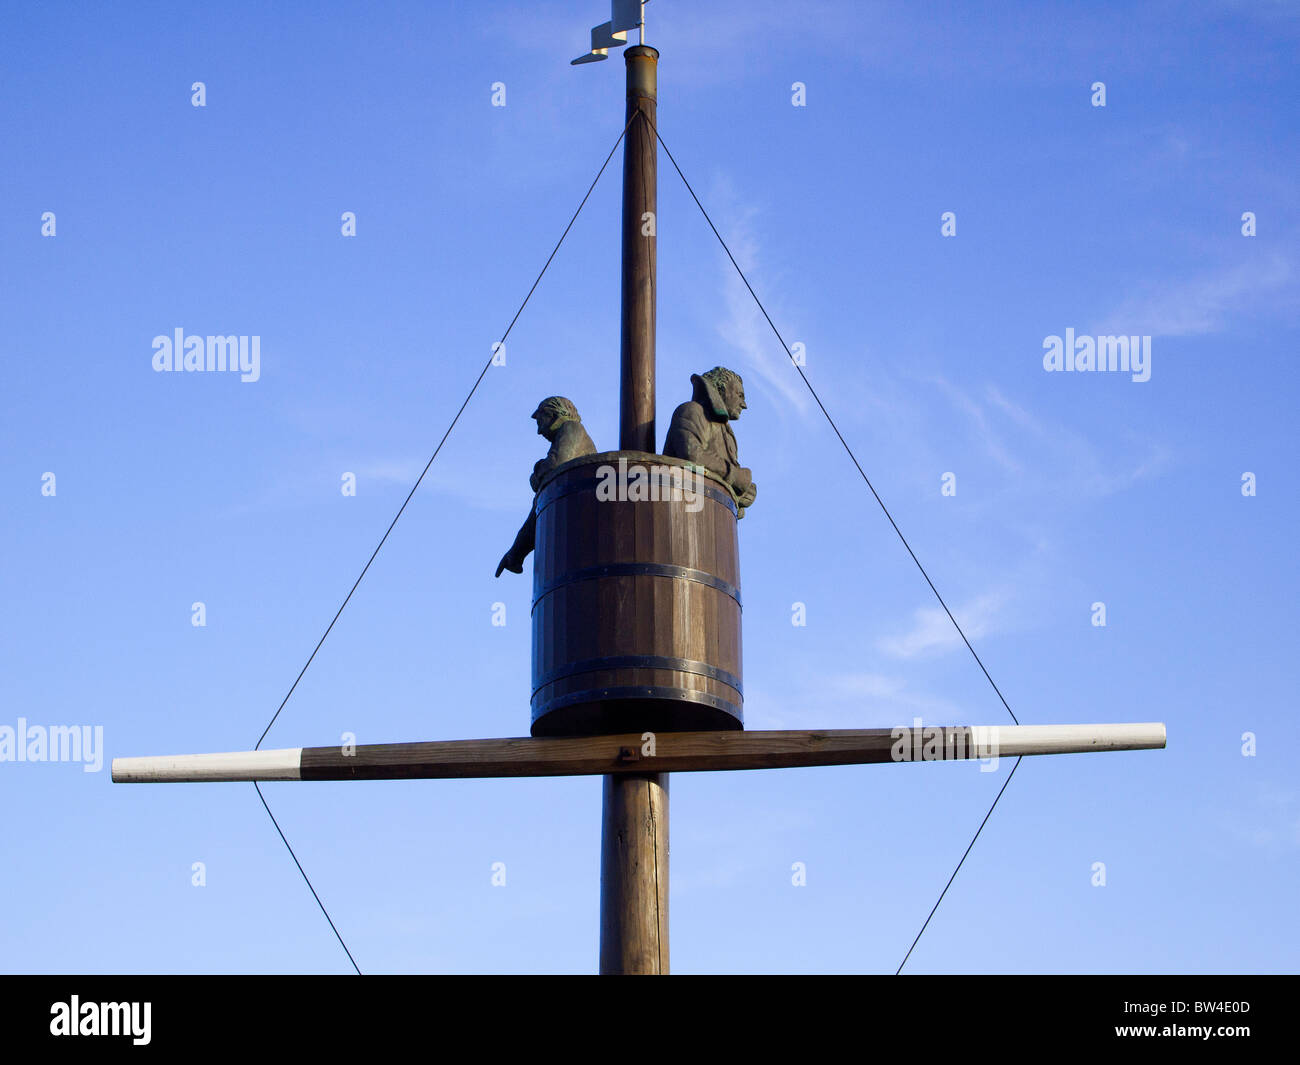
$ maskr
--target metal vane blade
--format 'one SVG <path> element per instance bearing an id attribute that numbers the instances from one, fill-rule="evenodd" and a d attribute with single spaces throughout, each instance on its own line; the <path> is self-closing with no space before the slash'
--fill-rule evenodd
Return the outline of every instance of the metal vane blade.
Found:
<path id="1" fill-rule="evenodd" d="M 627 43 L 627 31 L 640 27 L 644 44 L 644 0 L 611 0 L 611 20 L 593 28 L 591 32 L 591 44 L 589 53 L 571 60 L 571 66 L 602 61 L 607 58 L 608 49 L 621 47 Z"/>

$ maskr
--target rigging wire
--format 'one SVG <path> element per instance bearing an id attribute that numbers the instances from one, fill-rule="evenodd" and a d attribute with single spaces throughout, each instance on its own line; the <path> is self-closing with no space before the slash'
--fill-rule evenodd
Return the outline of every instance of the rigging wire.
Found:
<path id="1" fill-rule="evenodd" d="M 482 369 L 420 474 L 300 671 L 262 733 L 253 750 L 259 748 L 308 669 L 413 497 L 492 365 L 491 357 Z M 498 345 L 503 344 L 520 317 L 625 136 L 634 118 L 634 114 L 621 131 L 529 290 L 504 332 Z M 254 782 L 257 794 L 313 896 L 356 971 L 362 974 L 347 946 L 275 818 L 258 785 Z M 498 349 L 494 345 L 493 358 Z"/>
<path id="2" fill-rule="evenodd" d="M 697 195 L 650 118 L 638 111 L 650 124 L 656 138 L 744 284 L 853 463 L 910 556 L 1015 724 L 1021 724 L 915 553 L 807 376 L 795 357 Z M 925 921 L 895 974 L 899 974 L 930 922 L 996 806 L 1020 763 L 1019 757 L 994 801 Z"/>
<path id="3" fill-rule="evenodd" d="M 258 749 L 291 696 L 345 608 L 412 498 L 492 365 L 492 358 L 488 359 L 419 476 L 335 614 L 266 727 L 254 749 Z M 607 156 L 517 311 L 502 336 L 500 343 L 504 343 L 532 296 L 625 135 L 633 119 L 629 119 Z"/>
<path id="4" fill-rule="evenodd" d="M 556 255 L 635 118 L 643 116 L 759 309 L 879 506 L 964 643 L 1016 725 L 1019 721 L 896 522 L 801 366 L 799 364 L 653 122 L 638 109 L 625 125 L 528 292 L 502 336 L 500 343 L 504 343 Z M 413 497 L 493 363 L 488 359 L 428 461 L 253 748 L 258 750 Z M 900 974 L 992 814 L 1020 763 L 1019 757 L 897 970 Z M 254 782 L 260 800 L 331 928 L 358 974 L 361 971 L 275 818 L 259 787 Z"/>
<path id="5" fill-rule="evenodd" d="M 891 525 L 965 644 L 1014 722 L 1019 725 L 1018 719 L 918 558 L 815 389 L 804 372 L 722 237 L 651 120 L 647 118 L 658 140 L 709 226 L 797 371 Z"/>
<path id="6" fill-rule="evenodd" d="M 254 786 L 261 801 L 267 813 L 294 861 L 299 871 L 352 965 L 358 975 L 362 975 L 361 971 L 324 905 L 284 834 L 260 790 L 258 784 L 254 781 Z"/>
<path id="7" fill-rule="evenodd" d="M 965 860 L 990 817 L 1021 761 L 1023 756 L 1019 756 L 1016 761 L 980 825 L 962 856 L 944 888 L 895 973 L 899 975 L 934 915 Z"/>

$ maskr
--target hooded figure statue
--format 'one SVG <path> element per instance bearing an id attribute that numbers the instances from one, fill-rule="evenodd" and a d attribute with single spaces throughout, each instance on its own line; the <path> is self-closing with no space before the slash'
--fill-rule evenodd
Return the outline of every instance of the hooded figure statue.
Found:
<path id="1" fill-rule="evenodd" d="M 743 517 L 744 509 L 753 503 L 757 492 L 750 469 L 738 465 L 738 449 L 735 436 L 728 422 L 739 418 L 741 411 L 747 409 L 742 380 L 739 375 L 723 367 L 716 367 L 704 373 L 690 377 L 694 390 L 692 400 L 679 406 L 673 413 L 663 452 L 667 456 L 681 459 L 703 468 L 716 475 L 728 484 L 739 508 L 739 516 Z"/>
<path id="2" fill-rule="evenodd" d="M 547 455 L 536 463 L 530 478 L 531 487 L 535 493 L 547 473 L 572 459 L 596 453 L 595 445 L 581 423 L 581 418 L 574 404 L 566 397 L 552 396 L 543 400 L 531 416 L 537 423 L 537 433 L 552 443 Z M 535 547 L 536 513 L 531 508 L 528 517 L 519 531 L 513 544 L 500 561 L 495 576 L 499 577 L 504 570 L 522 574 L 523 561 Z"/>

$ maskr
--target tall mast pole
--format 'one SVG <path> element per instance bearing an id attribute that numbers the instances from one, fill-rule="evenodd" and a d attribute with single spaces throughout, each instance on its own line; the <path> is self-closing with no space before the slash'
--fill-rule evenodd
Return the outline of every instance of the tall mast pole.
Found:
<path id="1" fill-rule="evenodd" d="M 642 44 L 626 49 L 627 101 L 623 188 L 621 333 L 620 450 L 656 453 L 655 396 L 657 157 L 655 132 L 658 50 Z M 668 773 L 609 775 L 603 778 L 600 941 L 601 974 L 667 974 L 669 970 L 668 899 Z"/>
<path id="2" fill-rule="evenodd" d="M 625 50 L 627 77 L 627 106 L 623 181 L 621 338 L 620 449 L 655 453 L 656 241 L 654 234 L 657 224 L 657 157 L 655 132 L 658 50 L 639 44 Z"/>

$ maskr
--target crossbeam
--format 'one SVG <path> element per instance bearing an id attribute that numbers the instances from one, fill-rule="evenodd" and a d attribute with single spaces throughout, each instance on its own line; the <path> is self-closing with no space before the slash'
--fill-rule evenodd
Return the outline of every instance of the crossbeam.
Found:
<path id="1" fill-rule="evenodd" d="M 1163 723 L 1005 726 L 935 726 L 853 730 L 668 732 L 567 738 L 508 738 L 300 748 L 223 753 L 121 758 L 112 760 L 112 781 L 120 783 L 368 780 L 378 779 L 530 777 L 723 771 L 898 762 L 937 761 L 1165 748 L 1167 734 Z"/>

